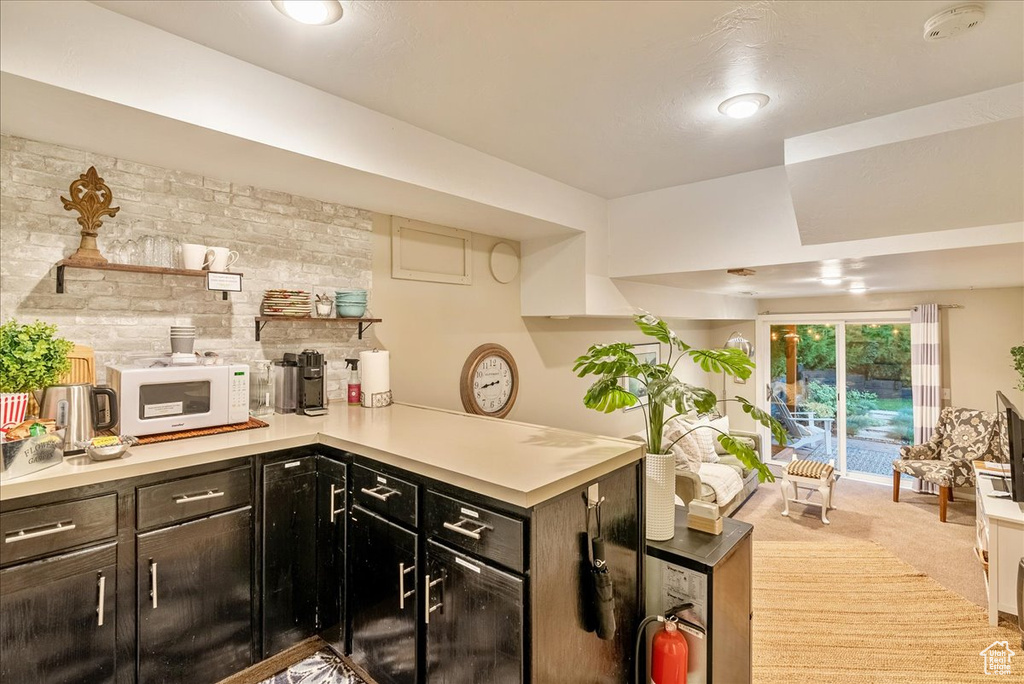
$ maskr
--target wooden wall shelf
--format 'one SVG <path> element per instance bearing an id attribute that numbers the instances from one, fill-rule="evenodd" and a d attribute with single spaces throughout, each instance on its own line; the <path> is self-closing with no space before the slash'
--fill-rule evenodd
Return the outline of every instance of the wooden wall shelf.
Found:
<path id="1" fill-rule="evenodd" d="M 211 271 L 182 269 L 151 266 L 112 263 L 102 264 L 91 264 L 65 259 L 56 264 L 56 293 L 61 294 L 65 293 L 65 269 L 70 268 L 111 271 L 183 276 L 206 278 Z M 222 292 L 223 299 L 227 300 L 229 292 Z M 243 276 L 243 273 L 231 272 L 231 275 Z"/>
<path id="2" fill-rule="evenodd" d="M 364 332 L 374 323 L 382 322 L 382 319 L 376 318 L 347 318 L 343 317 L 331 318 L 326 318 L 291 316 L 261 316 L 255 318 L 255 341 L 259 342 L 261 337 L 261 332 L 268 323 L 278 321 L 310 323 L 308 322 L 337 323 L 358 323 L 358 339 L 362 340 Z"/>

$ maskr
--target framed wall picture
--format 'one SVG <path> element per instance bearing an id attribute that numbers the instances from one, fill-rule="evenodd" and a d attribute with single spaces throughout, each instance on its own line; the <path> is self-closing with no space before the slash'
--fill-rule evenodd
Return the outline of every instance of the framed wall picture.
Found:
<path id="1" fill-rule="evenodd" d="M 648 399 L 646 387 L 636 379 L 625 376 L 620 379 L 621 386 L 639 399 L 638 403 L 630 407 L 626 407 L 622 411 L 631 411 L 647 405 Z M 631 349 L 641 363 L 657 364 L 661 362 L 660 343 L 655 343 L 634 344 Z"/>

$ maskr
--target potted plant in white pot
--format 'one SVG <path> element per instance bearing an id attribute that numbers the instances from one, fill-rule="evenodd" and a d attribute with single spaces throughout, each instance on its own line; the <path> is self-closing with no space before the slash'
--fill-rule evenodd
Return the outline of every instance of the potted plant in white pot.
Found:
<path id="1" fill-rule="evenodd" d="M 12 319 L 0 325 L 0 403 L 0 428 L 5 430 L 12 424 L 23 422 L 28 407 L 29 393 L 43 389 L 58 382 L 71 368 L 70 353 L 74 346 L 73 342 L 56 336 L 56 326 L 39 321 L 29 324 L 21 324 Z"/>
<path id="2" fill-rule="evenodd" d="M 595 344 L 575 362 L 573 369 L 579 377 L 598 376 L 584 396 L 584 406 L 606 413 L 640 404 L 644 412 L 648 453 L 646 466 L 648 479 L 647 504 L 648 539 L 670 539 L 674 531 L 674 488 L 675 458 L 671 451 L 673 445 L 694 430 L 709 429 L 719 433 L 716 437 L 723 448 L 736 457 L 748 468 L 756 471 L 760 481 L 774 481 L 773 475 L 749 445 L 709 425 L 700 425 L 682 434 L 670 443 L 663 442 L 665 424 L 674 418 L 692 413 L 705 414 L 712 412 L 721 402 L 711 390 L 684 382 L 674 374 L 676 367 L 684 358 L 700 366 L 703 371 L 748 379 L 754 367 L 753 361 L 740 349 L 695 349 L 686 344 L 661 320 L 649 313 L 635 315 L 634 320 L 641 332 L 668 347 L 668 356 L 662 364 L 642 363 L 632 351 L 633 345 L 628 343 Z M 741 396 L 720 400 L 734 402 L 749 416 L 769 429 L 780 444 L 785 444 L 787 437 L 784 427 L 768 413 L 758 408 Z M 646 390 L 648 401 L 645 407 L 637 395 L 622 386 L 621 378 L 632 378 Z"/>

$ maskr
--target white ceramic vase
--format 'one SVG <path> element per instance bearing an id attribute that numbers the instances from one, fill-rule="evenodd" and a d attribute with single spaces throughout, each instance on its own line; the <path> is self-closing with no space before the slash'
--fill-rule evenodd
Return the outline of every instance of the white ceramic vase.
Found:
<path id="1" fill-rule="evenodd" d="M 646 478 L 645 500 L 646 504 L 646 536 L 649 541 L 664 541 L 673 538 L 675 526 L 675 458 L 673 454 L 658 454 L 648 453 L 645 458 Z"/>

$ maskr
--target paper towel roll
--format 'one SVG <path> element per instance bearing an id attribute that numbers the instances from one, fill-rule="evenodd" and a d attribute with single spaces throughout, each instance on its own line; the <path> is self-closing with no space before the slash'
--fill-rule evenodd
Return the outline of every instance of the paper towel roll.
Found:
<path id="1" fill-rule="evenodd" d="M 361 388 L 361 406 L 370 408 L 389 406 L 392 402 L 392 396 L 390 384 L 389 351 L 374 350 L 360 352 Z"/>

